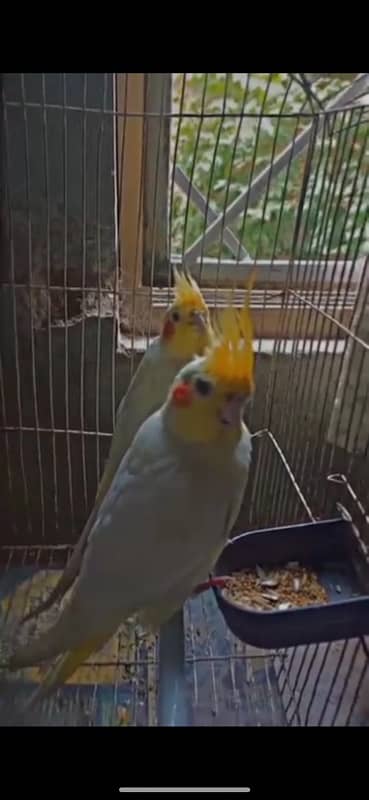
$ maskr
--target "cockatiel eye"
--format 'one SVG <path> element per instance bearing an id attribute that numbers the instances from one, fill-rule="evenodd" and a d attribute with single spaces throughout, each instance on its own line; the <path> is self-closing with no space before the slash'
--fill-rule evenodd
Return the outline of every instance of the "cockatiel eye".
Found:
<path id="1" fill-rule="evenodd" d="M 212 389 L 212 385 L 209 381 L 202 378 L 197 378 L 195 382 L 195 387 L 198 393 L 203 396 L 207 396 L 211 393 Z"/>
<path id="2" fill-rule="evenodd" d="M 174 322 L 178 322 L 180 319 L 180 315 L 178 311 L 173 311 L 172 314 L 172 319 Z"/>

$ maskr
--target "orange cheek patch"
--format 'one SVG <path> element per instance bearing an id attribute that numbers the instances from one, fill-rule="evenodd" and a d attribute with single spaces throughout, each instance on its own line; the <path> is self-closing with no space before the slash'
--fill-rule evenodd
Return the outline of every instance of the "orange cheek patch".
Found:
<path id="1" fill-rule="evenodd" d="M 172 396 L 173 403 L 178 407 L 188 407 L 192 402 L 192 391 L 191 387 L 184 383 L 177 386 L 174 390 Z"/>
<path id="2" fill-rule="evenodd" d="M 164 325 L 163 330 L 163 338 L 168 339 L 172 337 L 175 331 L 175 327 L 174 323 L 170 320 L 167 320 Z"/>

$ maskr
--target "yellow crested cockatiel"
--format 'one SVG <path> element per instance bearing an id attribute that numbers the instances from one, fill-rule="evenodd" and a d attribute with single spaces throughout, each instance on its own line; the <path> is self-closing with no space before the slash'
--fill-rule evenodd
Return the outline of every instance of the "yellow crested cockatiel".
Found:
<path id="1" fill-rule="evenodd" d="M 69 589 L 78 573 L 86 541 L 102 501 L 110 485 L 119 464 L 130 445 L 141 424 L 165 402 L 169 387 L 180 369 L 196 356 L 201 356 L 210 342 L 212 332 L 209 311 L 196 281 L 188 274 L 180 273 L 174 268 L 175 292 L 174 302 L 165 313 L 160 336 L 156 338 L 148 348 L 118 408 L 110 450 L 93 508 L 70 560 L 55 587 L 47 598 L 22 619 L 23 623 L 28 621 L 46 610 Z"/>
<path id="2" fill-rule="evenodd" d="M 70 596 L 54 625 L 35 640 L 17 649 L 6 665 L 10 670 L 34 666 L 51 659 L 57 659 L 32 697 L 27 710 L 67 681 L 83 661 L 105 644 L 128 618 L 135 615 L 143 626 L 155 631 L 179 609 L 202 581 L 206 581 L 227 540 L 239 513 L 247 482 L 251 456 L 251 436 L 243 420 L 245 402 L 253 391 L 253 353 L 251 324 L 248 310 L 245 306 L 239 312 L 229 307 L 220 316 L 212 344 L 203 357 L 196 359 L 180 370 L 169 390 L 166 402 L 142 424 L 119 466 L 101 505 L 95 522 L 88 537 L 80 571 Z"/>

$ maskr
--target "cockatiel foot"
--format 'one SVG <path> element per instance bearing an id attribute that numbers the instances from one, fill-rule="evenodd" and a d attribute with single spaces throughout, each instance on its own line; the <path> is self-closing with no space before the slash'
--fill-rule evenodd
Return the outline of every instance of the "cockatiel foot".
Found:
<path id="1" fill-rule="evenodd" d="M 226 586 L 228 578 L 226 577 L 216 577 L 218 578 L 213 578 L 198 585 L 193 592 L 193 597 L 199 594 L 212 588 L 217 588 L 222 589 Z"/>

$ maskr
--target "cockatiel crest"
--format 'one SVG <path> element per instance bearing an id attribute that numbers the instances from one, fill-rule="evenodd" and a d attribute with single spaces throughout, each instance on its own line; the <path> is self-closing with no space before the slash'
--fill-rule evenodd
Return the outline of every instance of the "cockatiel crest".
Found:
<path id="1" fill-rule="evenodd" d="M 174 266 L 173 271 L 175 282 L 175 304 L 181 305 L 184 308 L 189 307 L 205 313 L 208 313 L 206 304 L 198 285 L 189 273 L 185 271 L 181 274 Z"/>
<path id="2" fill-rule="evenodd" d="M 206 355 L 206 360 L 204 368 L 207 373 L 216 380 L 231 385 L 235 391 L 244 391 L 249 394 L 254 388 L 253 374 L 254 366 L 253 335 L 253 328 L 247 304 L 240 310 L 229 307 L 221 312 L 214 326 L 215 343 Z"/>

